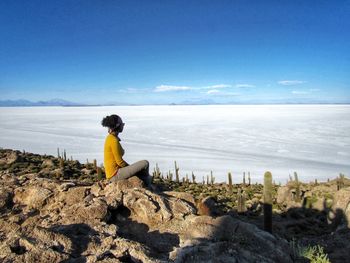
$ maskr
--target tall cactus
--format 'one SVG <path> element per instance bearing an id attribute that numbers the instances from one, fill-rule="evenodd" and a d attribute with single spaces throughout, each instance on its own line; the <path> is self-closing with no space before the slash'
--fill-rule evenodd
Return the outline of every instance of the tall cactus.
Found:
<path id="1" fill-rule="evenodd" d="M 207 175 L 207 179 L 206 184 L 209 185 L 209 175 Z"/>
<path id="2" fill-rule="evenodd" d="M 196 183 L 196 178 L 192 170 L 192 182 L 195 183 Z"/>
<path id="3" fill-rule="evenodd" d="M 240 213 L 246 212 L 247 210 L 245 202 L 246 197 L 245 196 L 245 192 L 240 189 L 239 188 L 237 196 L 238 202 L 238 207 L 237 211 Z"/>
<path id="4" fill-rule="evenodd" d="M 179 177 L 179 166 L 178 168 L 177 164 L 175 160 L 175 171 L 176 181 L 178 184 L 180 180 Z"/>
<path id="5" fill-rule="evenodd" d="M 211 184 L 213 185 L 215 182 L 215 177 L 213 175 L 213 171 L 211 171 Z"/>
<path id="6" fill-rule="evenodd" d="M 299 180 L 298 181 L 298 176 L 297 172 L 294 172 L 294 179 L 297 183 Z"/>
<path id="7" fill-rule="evenodd" d="M 64 148 L 64 155 L 63 153 L 64 157 L 65 162 L 67 159 L 66 154 L 66 150 Z"/>
<path id="8" fill-rule="evenodd" d="M 93 167 L 97 172 L 97 162 L 95 158 L 93 161 Z"/>
<path id="9" fill-rule="evenodd" d="M 296 202 L 300 202 L 301 201 L 301 197 L 300 184 L 298 178 L 297 172 L 294 172 L 295 184 L 296 191 L 295 192 L 295 196 L 296 194 L 295 200 Z"/>
<path id="10" fill-rule="evenodd" d="M 272 174 L 269 172 L 265 172 L 264 177 L 264 187 L 263 191 L 264 199 L 263 212 L 264 210 L 264 230 L 268 232 L 272 233 L 272 189 L 273 191 L 272 182 Z"/>
<path id="11" fill-rule="evenodd" d="M 60 151 L 58 147 L 57 150 L 57 158 L 60 158 Z"/>
<path id="12" fill-rule="evenodd" d="M 251 181 L 250 172 L 248 172 L 248 185 L 250 186 L 251 185 Z"/>
<path id="13" fill-rule="evenodd" d="M 102 169 L 99 167 L 98 166 L 96 171 L 97 173 L 97 178 L 100 182 L 103 178 L 102 175 Z"/>
<path id="14" fill-rule="evenodd" d="M 229 189 L 232 189 L 233 188 L 232 181 L 232 175 L 230 171 L 228 174 L 228 181 Z"/>
<path id="15" fill-rule="evenodd" d="M 243 172 L 243 186 L 247 185 L 246 184 L 245 172 Z"/>
<path id="16" fill-rule="evenodd" d="M 154 170 L 154 177 L 156 178 L 160 178 L 161 177 L 160 174 L 161 176 L 160 170 L 158 166 L 158 163 L 156 163 L 156 166 Z"/>

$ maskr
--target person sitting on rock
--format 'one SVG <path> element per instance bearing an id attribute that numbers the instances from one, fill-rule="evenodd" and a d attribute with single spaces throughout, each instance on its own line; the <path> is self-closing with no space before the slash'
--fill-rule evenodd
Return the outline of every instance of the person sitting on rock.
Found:
<path id="1" fill-rule="evenodd" d="M 122 120 L 118 115 L 113 114 L 109 116 L 104 117 L 101 123 L 103 127 L 108 127 L 108 134 L 105 140 L 104 149 L 104 163 L 106 178 L 112 181 L 115 181 L 129 178 L 133 176 L 138 176 L 144 182 L 147 187 L 151 187 L 151 177 L 149 174 L 149 162 L 146 160 L 142 160 L 134 163 L 130 165 L 125 161 L 123 160 L 124 150 L 120 143 L 120 139 L 118 136 L 123 130 L 125 124 Z"/>

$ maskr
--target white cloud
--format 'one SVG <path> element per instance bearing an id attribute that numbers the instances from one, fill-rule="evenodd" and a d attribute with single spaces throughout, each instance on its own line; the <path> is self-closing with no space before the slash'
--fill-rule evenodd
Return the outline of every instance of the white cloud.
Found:
<path id="1" fill-rule="evenodd" d="M 231 85 L 227 84 L 216 84 L 218 85 L 213 85 L 208 88 L 212 88 L 215 89 L 222 88 L 228 88 L 233 87 Z"/>
<path id="2" fill-rule="evenodd" d="M 320 91 L 320 89 L 314 88 L 313 89 L 309 89 L 310 92 L 315 92 Z"/>
<path id="3" fill-rule="evenodd" d="M 216 89 L 212 89 L 212 90 L 207 91 L 207 94 L 213 94 L 221 92 L 220 91 Z"/>
<path id="4" fill-rule="evenodd" d="M 308 91 L 294 90 L 293 89 L 292 94 L 300 95 L 309 94 L 309 92 Z"/>
<path id="5" fill-rule="evenodd" d="M 180 91 L 193 89 L 191 87 L 185 86 L 180 86 L 164 85 L 159 85 L 161 86 L 157 86 L 154 91 L 157 92 L 175 91 Z"/>
<path id="6" fill-rule="evenodd" d="M 255 87 L 255 85 L 247 84 L 236 84 L 235 87 L 238 88 L 251 88 Z"/>
<path id="7" fill-rule="evenodd" d="M 177 91 L 190 90 L 204 90 L 208 89 L 215 90 L 220 89 L 233 87 L 231 85 L 227 84 L 217 84 L 216 85 L 197 87 L 184 86 L 166 85 L 161 85 L 157 86 L 154 90 L 156 92 Z"/>
<path id="8" fill-rule="evenodd" d="M 307 81 L 295 80 L 281 80 L 283 81 L 278 81 L 278 84 L 288 86 L 297 85 L 305 83 Z"/>

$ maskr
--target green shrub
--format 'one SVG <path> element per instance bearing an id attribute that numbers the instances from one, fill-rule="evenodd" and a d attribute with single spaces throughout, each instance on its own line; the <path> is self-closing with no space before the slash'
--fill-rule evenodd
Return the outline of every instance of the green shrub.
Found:
<path id="1" fill-rule="evenodd" d="M 329 261 L 328 256 L 324 251 L 323 249 L 324 248 L 319 245 L 313 246 L 308 246 L 306 247 L 302 246 L 297 242 L 294 239 L 289 242 L 292 251 L 292 255 L 295 260 L 299 258 L 306 258 L 310 260 L 310 263 L 330 263 L 330 259 Z"/>
<path id="2" fill-rule="evenodd" d="M 310 260 L 311 263 L 330 263 L 329 258 L 328 260 L 328 255 L 324 252 L 323 247 L 319 246 L 321 245 L 318 245 L 314 246 L 309 246 L 303 249 L 302 256 Z"/>

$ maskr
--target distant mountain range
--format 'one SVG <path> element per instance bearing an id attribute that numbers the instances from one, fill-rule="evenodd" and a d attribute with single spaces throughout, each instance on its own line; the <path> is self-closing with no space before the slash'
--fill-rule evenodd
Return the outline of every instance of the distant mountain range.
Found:
<path id="1" fill-rule="evenodd" d="M 41 101 L 33 102 L 28 100 L 24 100 L 22 99 L 20 100 L 0 100 L 0 107 L 10 107 L 29 106 L 96 106 L 94 105 L 90 105 L 79 103 L 68 101 L 61 99 L 53 99 L 46 101 Z"/>

